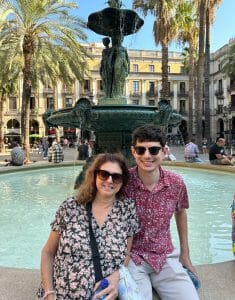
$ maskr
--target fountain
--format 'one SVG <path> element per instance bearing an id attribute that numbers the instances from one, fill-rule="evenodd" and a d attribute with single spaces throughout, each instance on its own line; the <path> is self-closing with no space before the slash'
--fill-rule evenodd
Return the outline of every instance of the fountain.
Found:
<path id="1" fill-rule="evenodd" d="M 137 13 L 131 10 L 121 8 L 122 5 L 120 0 L 108 0 L 109 7 L 97 12 L 91 14 L 88 18 L 87 26 L 96 33 L 104 36 L 103 43 L 105 47 L 102 53 L 102 57 L 100 69 L 100 73 L 105 96 L 99 100 L 98 105 L 93 105 L 88 98 L 80 98 L 72 108 L 68 108 L 56 111 L 51 116 L 47 118 L 46 123 L 52 126 L 77 127 L 83 130 L 94 131 L 96 138 L 94 153 L 109 152 L 122 152 L 129 160 L 131 156 L 130 150 L 131 140 L 131 133 L 137 127 L 147 123 L 153 123 L 166 130 L 168 126 L 178 126 L 181 121 L 181 116 L 173 111 L 167 100 L 160 100 L 157 108 L 153 106 L 133 105 L 127 105 L 127 99 L 123 95 L 125 80 L 129 73 L 129 68 L 130 64 L 127 50 L 122 46 L 122 42 L 125 36 L 130 35 L 136 32 L 140 29 L 144 22 Z M 110 48 L 110 42 L 113 42 Z"/>

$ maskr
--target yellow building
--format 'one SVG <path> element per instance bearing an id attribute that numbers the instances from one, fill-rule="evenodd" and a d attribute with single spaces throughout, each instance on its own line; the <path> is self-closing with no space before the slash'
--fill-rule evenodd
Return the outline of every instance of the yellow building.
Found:
<path id="1" fill-rule="evenodd" d="M 43 113 L 48 109 L 59 109 L 67 107 L 72 107 L 80 97 L 88 97 L 94 104 L 98 104 L 100 98 L 104 96 L 99 70 L 103 47 L 101 43 L 94 44 L 85 44 L 93 59 L 88 61 L 90 72 L 90 76 L 86 78 L 82 84 L 75 80 L 71 88 L 64 86 L 62 82 L 58 82 L 56 87 L 39 84 L 38 89 L 32 92 L 30 103 L 31 112 L 30 119 L 30 134 L 38 134 L 43 137 L 49 133 L 44 125 L 42 118 Z M 127 98 L 127 104 L 147 105 L 156 106 L 160 98 L 161 84 L 161 51 L 145 50 L 128 50 L 130 62 L 130 73 L 126 81 L 124 94 Z M 180 112 L 187 121 L 188 101 L 188 76 L 183 72 L 182 57 L 180 52 L 169 52 L 169 90 L 168 99 L 173 108 Z M 6 105 L 5 110 L 4 127 L 6 136 L 18 136 L 21 132 L 21 113 L 20 115 L 22 96 L 22 78 L 19 81 L 19 89 L 18 94 L 9 96 Z M 74 130 L 68 128 L 60 130 L 62 135 L 75 134 Z M 183 122 L 183 129 L 185 127 Z"/>

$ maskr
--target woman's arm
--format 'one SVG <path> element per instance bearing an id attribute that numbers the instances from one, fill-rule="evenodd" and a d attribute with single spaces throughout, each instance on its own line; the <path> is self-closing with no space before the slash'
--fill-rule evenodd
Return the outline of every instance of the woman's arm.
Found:
<path id="1" fill-rule="evenodd" d="M 48 291 L 54 291 L 53 280 L 53 266 L 54 260 L 58 247 L 60 237 L 60 233 L 57 231 L 51 231 L 51 232 L 47 241 L 45 245 L 42 250 L 41 257 L 41 274 L 42 284 L 46 294 Z M 51 299 L 55 299 L 55 294 L 51 293 L 46 298 L 47 300 Z"/>

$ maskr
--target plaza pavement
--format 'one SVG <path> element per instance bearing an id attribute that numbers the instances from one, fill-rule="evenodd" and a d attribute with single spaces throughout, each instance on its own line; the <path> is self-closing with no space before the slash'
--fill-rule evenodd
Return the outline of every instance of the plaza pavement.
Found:
<path id="1" fill-rule="evenodd" d="M 219 263 L 196 266 L 198 273 L 202 283 L 202 286 L 199 292 L 200 298 L 202 300 L 235 300 L 235 260 Z M 23 269 L 0 267 L 0 300 L 36 300 L 35 292 L 36 291 L 40 281 L 40 275 L 39 270 Z M 31 168 L 38 168 L 56 165 L 43 160 L 41 156 L 35 153 L 31 153 L 31 159 L 36 162 L 20 167 L 2 167 L 4 164 L 4 159 L 10 159 L 10 153 L 0 154 L 0 172 L 0 173 Z M 177 160 L 174 164 L 187 167 L 191 166 L 199 168 L 203 168 L 205 167 L 216 170 L 215 166 L 209 165 L 207 157 L 200 156 L 204 161 L 203 163 L 197 164 L 184 163 L 183 150 L 183 146 L 171 147 L 172 153 L 176 156 Z M 65 161 L 61 164 L 59 166 L 66 164 L 79 164 L 83 162 L 76 161 L 77 153 L 77 149 L 67 149 L 64 151 L 65 157 Z M 235 168 L 226 166 L 224 167 L 218 166 L 226 170 L 235 173 Z M 155 295 L 153 299 L 156 300 L 159 298 Z M 199 244 L 198 247 L 202 247 L 204 246 Z M 171 162 L 166 162 L 166 164 L 171 164 Z"/>

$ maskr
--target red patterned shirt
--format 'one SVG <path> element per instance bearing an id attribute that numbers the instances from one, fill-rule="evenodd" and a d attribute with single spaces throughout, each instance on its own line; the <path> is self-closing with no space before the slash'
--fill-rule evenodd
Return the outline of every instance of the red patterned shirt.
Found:
<path id="1" fill-rule="evenodd" d="M 153 190 L 149 191 L 138 176 L 137 171 L 137 167 L 130 169 L 130 178 L 128 183 L 124 190 L 125 195 L 136 200 L 137 212 L 141 228 L 139 232 L 135 234 L 131 252 L 131 256 L 134 262 L 139 265 L 143 259 L 155 269 L 158 274 L 161 271 L 162 267 L 166 260 L 166 256 L 173 251 L 173 247 L 170 230 L 170 221 L 175 211 L 177 211 L 189 207 L 187 190 L 182 178 L 178 175 L 170 171 L 160 168 L 160 176 L 159 181 Z"/>

